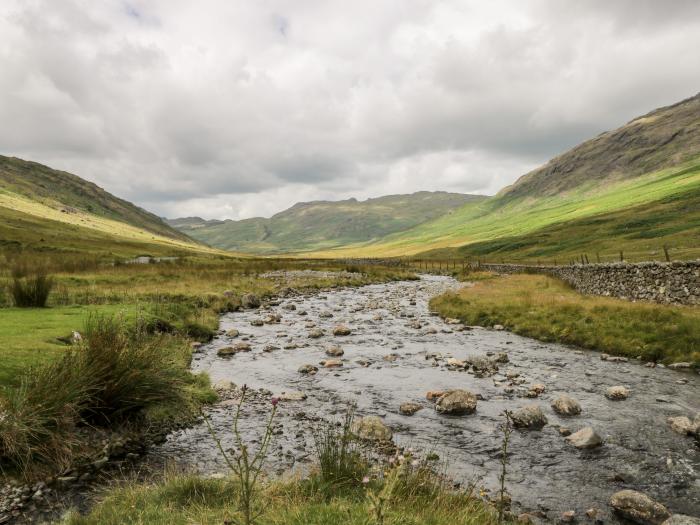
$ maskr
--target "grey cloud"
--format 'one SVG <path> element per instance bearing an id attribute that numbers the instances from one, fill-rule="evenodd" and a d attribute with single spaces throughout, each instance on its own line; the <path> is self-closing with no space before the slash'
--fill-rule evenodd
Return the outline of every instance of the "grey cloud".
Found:
<path id="1" fill-rule="evenodd" d="M 0 7 L 0 65 L 0 121 L 12 124 L 0 127 L 0 151 L 68 169 L 158 213 L 233 218 L 274 212 L 302 199 L 364 197 L 424 189 L 493 193 L 531 168 L 579 142 L 649 110 L 694 94 L 700 85 L 696 51 L 700 46 L 700 4 L 694 1 L 659 2 L 651 0 L 522 1 L 404 0 L 313 1 L 269 0 L 258 2 L 143 0 L 92 2 L 85 0 L 9 0 Z"/>

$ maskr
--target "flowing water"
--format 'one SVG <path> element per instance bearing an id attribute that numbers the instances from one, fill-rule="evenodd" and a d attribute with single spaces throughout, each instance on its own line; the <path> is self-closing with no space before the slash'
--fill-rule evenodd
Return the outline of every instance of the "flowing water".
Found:
<path id="1" fill-rule="evenodd" d="M 349 403 L 355 403 L 359 415 L 379 415 L 394 431 L 394 442 L 421 451 L 435 451 L 446 461 L 453 479 L 495 489 L 500 456 L 502 412 L 537 402 L 545 412 L 550 423 L 541 431 L 517 430 L 512 434 L 507 484 L 517 511 L 540 511 L 555 519 L 565 510 L 576 510 L 579 515 L 592 506 L 607 514 L 609 495 L 624 488 L 639 490 L 666 504 L 672 511 L 700 516 L 700 450 L 691 438 L 675 434 L 666 423 L 669 416 L 693 416 L 700 411 L 700 375 L 647 367 L 638 362 L 618 363 L 600 360 L 600 354 L 541 342 L 500 331 L 477 328 L 462 331 L 428 312 L 429 298 L 460 285 L 449 277 L 425 276 L 419 281 L 390 283 L 289 298 L 262 310 L 248 310 L 222 316 L 221 334 L 195 358 L 193 369 L 207 371 L 214 381 L 225 380 L 278 393 L 302 390 L 308 397 L 305 401 L 281 402 L 270 467 L 281 472 L 307 467 L 313 459 L 311 430 L 319 419 L 337 419 Z M 204 425 L 174 433 L 151 457 L 173 460 L 202 473 L 224 472 L 224 466 Z M 425 397 L 426 391 L 463 388 L 481 395 L 475 415 L 440 416 Z M 471 373 L 448 369 L 446 357 L 482 356 L 505 351 L 510 359 L 495 376 L 480 378 Z M 560 435 L 559 425 L 575 430 L 591 425 L 605 440 L 604 446 L 591 450 L 577 450 Z M 244 411 L 242 422 L 246 436 L 261 427 L 270 410 L 269 399 L 259 395 Z M 209 418 L 226 447 L 232 444 L 230 426 L 234 405 L 225 401 L 212 409 Z M 558 394 L 567 394 L 580 402 L 583 412 L 577 417 L 559 417 L 549 406 Z M 344 351 L 343 368 L 325 369 L 318 363 L 327 358 L 325 348 L 339 344 Z M 217 357 L 217 349 L 243 340 L 250 342 L 253 351 L 228 358 Z M 629 399 L 611 402 L 603 395 L 607 387 L 622 384 L 630 389 Z M 400 415 L 397 407 L 408 400 L 425 406 L 413 416 Z M 532 400 L 523 396 L 533 382 L 546 385 L 546 392 Z M 252 327 L 251 321 L 279 313 L 281 322 Z M 332 328 L 340 323 L 352 328 L 351 336 L 332 336 Z M 317 375 L 301 375 L 297 369 L 306 363 L 320 367 Z M 505 371 L 519 372 L 522 384 L 509 387 Z M 313 328 L 322 328 L 326 334 L 317 340 L 307 337 Z M 235 340 L 222 333 L 235 328 L 241 333 Z M 398 354 L 394 362 L 384 360 L 385 355 Z M 262 352 L 270 344 L 280 349 Z M 437 351 L 444 359 L 429 357 Z"/>

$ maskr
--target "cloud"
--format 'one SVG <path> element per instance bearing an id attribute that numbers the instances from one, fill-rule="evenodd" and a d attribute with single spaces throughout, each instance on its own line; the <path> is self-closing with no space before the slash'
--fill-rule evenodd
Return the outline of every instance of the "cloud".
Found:
<path id="1" fill-rule="evenodd" d="M 162 215 L 237 218 L 272 214 L 300 200 L 360 198 L 425 189 L 493 193 L 542 162 L 585 139 L 650 110 L 697 93 L 700 82 L 695 51 L 700 48 L 700 3 L 678 0 L 672 8 L 652 0 L 583 0 L 574 4 L 545 0 L 479 2 L 460 0 L 332 0 L 188 1 L 182 0 L 6 0 L 0 8 L 0 153 L 20 156 L 71 171 Z"/>

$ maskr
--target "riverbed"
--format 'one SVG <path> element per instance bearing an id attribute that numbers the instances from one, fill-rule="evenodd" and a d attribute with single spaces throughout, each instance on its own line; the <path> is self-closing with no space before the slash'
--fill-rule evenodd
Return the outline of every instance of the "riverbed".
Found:
<path id="1" fill-rule="evenodd" d="M 590 507 L 600 508 L 602 518 L 611 518 L 607 502 L 611 494 L 626 487 L 642 491 L 680 513 L 700 516 L 700 450 L 691 438 L 674 433 L 667 423 L 668 416 L 693 416 L 700 411 L 700 375 L 644 366 L 640 361 L 614 362 L 601 360 L 600 354 L 524 338 L 508 332 L 446 323 L 428 310 L 429 298 L 462 285 L 447 276 L 424 276 L 418 281 L 406 281 L 288 297 L 261 308 L 223 315 L 220 335 L 196 354 L 193 369 L 208 372 L 214 382 L 227 381 L 263 390 L 244 410 L 242 424 L 246 436 L 254 436 L 270 413 L 269 397 L 284 392 L 304 392 L 306 400 L 281 402 L 275 426 L 275 437 L 269 467 L 276 474 L 307 470 L 313 461 L 312 429 L 322 420 L 339 419 L 350 404 L 355 404 L 359 415 L 379 415 L 394 432 L 394 442 L 422 453 L 436 452 L 446 464 L 453 480 L 494 490 L 500 462 L 502 413 L 535 403 L 541 406 L 549 421 L 542 430 L 516 430 L 511 437 L 507 485 L 517 511 L 537 512 L 554 520 L 564 511 L 575 510 L 580 517 Z M 166 443 L 152 451 L 151 456 L 205 474 L 225 472 L 225 467 L 204 424 L 172 434 Z M 427 390 L 466 389 L 480 395 L 476 413 L 462 416 L 439 415 L 426 397 Z M 446 366 L 448 357 L 491 356 L 505 352 L 510 360 L 495 375 L 482 377 Z M 590 450 L 577 450 L 558 431 L 562 425 L 574 431 L 590 425 L 604 438 L 604 446 Z M 235 404 L 226 400 L 210 410 L 208 417 L 225 446 L 233 446 L 230 427 Z M 579 401 L 583 413 L 573 417 L 558 416 L 549 405 L 561 393 Z M 336 344 L 344 351 L 341 368 L 324 368 L 319 362 L 329 359 L 325 351 Z M 226 358 L 217 356 L 217 349 L 244 341 L 251 345 L 251 350 Z M 631 393 L 625 401 L 611 401 L 604 396 L 606 388 L 623 384 Z M 403 402 L 417 402 L 425 407 L 410 417 L 397 410 Z M 545 384 L 546 391 L 533 400 L 525 395 L 533 383 Z M 331 334 L 336 325 L 347 325 L 352 334 L 343 337 Z M 319 368 L 315 375 L 303 375 L 297 370 L 308 363 Z M 317 329 L 324 331 L 322 337 L 308 337 Z M 235 328 L 239 333 L 235 338 L 225 335 Z"/>

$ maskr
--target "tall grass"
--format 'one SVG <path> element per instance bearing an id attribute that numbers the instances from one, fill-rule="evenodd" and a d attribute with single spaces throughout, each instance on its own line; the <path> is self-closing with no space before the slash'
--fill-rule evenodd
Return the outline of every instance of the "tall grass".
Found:
<path id="1" fill-rule="evenodd" d="M 75 454 L 83 444 L 77 428 L 88 426 L 112 427 L 135 421 L 146 416 L 148 409 L 165 406 L 184 406 L 188 398 L 188 386 L 193 380 L 187 369 L 188 358 L 185 345 L 169 335 L 148 336 L 141 328 L 127 327 L 119 317 L 94 317 L 86 322 L 82 344 L 66 352 L 62 358 L 46 366 L 27 370 L 17 389 L 5 388 L 0 399 L 0 467 L 10 467 L 28 478 L 37 470 L 61 471 L 71 463 Z"/>
<path id="2" fill-rule="evenodd" d="M 17 307 L 46 307 L 50 292 L 54 285 L 54 281 L 52 277 L 48 275 L 44 266 L 36 266 L 32 267 L 23 262 L 17 262 L 12 268 L 12 281 L 10 285 L 10 292 Z"/>

